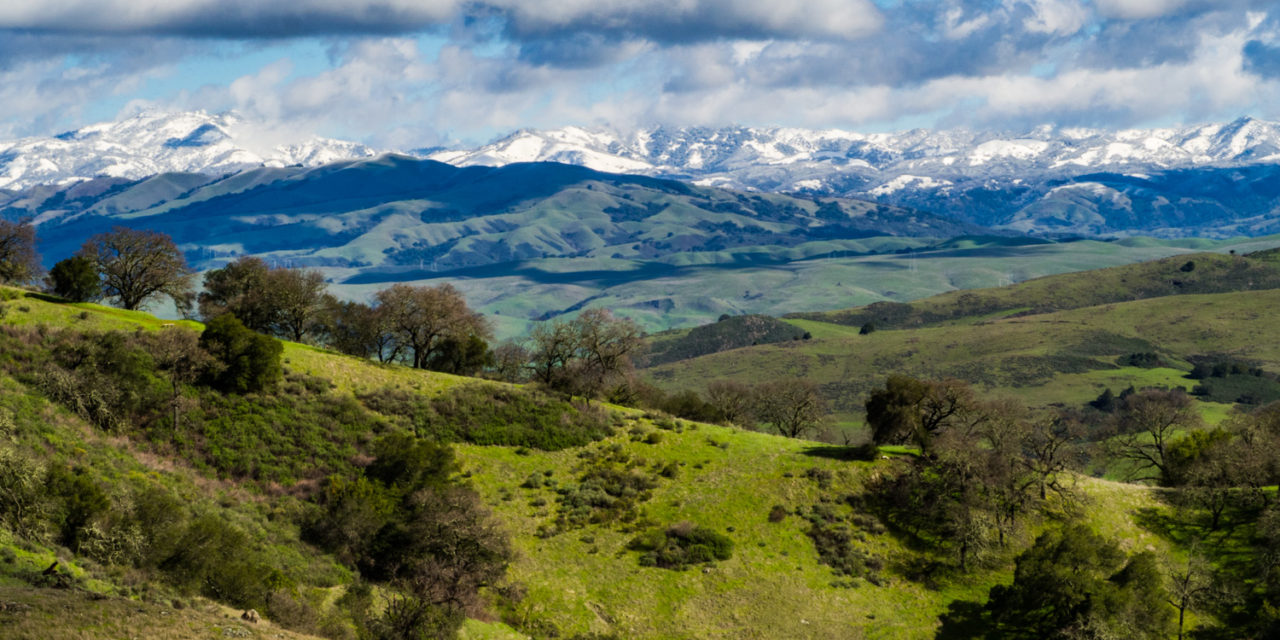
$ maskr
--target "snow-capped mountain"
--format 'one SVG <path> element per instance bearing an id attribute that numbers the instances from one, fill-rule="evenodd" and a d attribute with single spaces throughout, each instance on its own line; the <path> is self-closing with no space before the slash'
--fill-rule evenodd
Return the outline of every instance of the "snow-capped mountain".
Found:
<path id="1" fill-rule="evenodd" d="M 1072 175 L 1097 171 L 1138 168 L 1160 170 L 1193 167 L 1280 163 L 1280 124 L 1244 118 L 1230 123 L 1178 128 L 1112 131 L 1044 126 L 1019 135 L 959 130 L 866 134 L 837 130 L 738 127 L 718 129 L 688 128 L 678 129 L 654 128 L 627 133 L 571 127 L 547 131 L 523 130 L 474 150 L 438 151 L 429 157 L 457 165 L 502 165 L 515 162 L 554 161 L 578 164 L 602 171 L 694 176 L 701 180 L 749 188 L 844 191 L 845 174 L 857 174 L 874 183 L 866 189 L 884 193 L 903 188 L 946 188 L 956 180 L 1034 174 Z"/>
<path id="2" fill-rule="evenodd" d="M 460 165 L 501 165 L 516 162 L 551 161 L 579 164 L 599 170 L 688 179 L 699 184 L 738 189 L 862 197 L 934 211 L 977 223 L 1033 232 L 1112 233 L 1133 230 L 1182 235 L 1177 229 L 1167 230 L 1162 220 L 1143 216 L 1179 200 L 1166 193 L 1172 182 L 1188 183 L 1188 175 L 1169 181 L 1171 173 L 1190 171 L 1202 175 L 1228 173 L 1228 182 L 1260 178 L 1255 173 L 1243 178 L 1232 173 L 1243 168 L 1280 166 L 1280 124 L 1244 118 L 1229 123 L 1157 129 L 1104 130 L 1043 126 L 1017 135 L 959 130 L 864 134 L 846 131 L 785 128 L 653 128 L 626 133 L 573 127 L 549 131 L 523 130 L 472 151 L 437 151 L 428 157 Z M 1206 210 L 1218 205 L 1215 193 L 1178 194 L 1181 200 Z M 1223 228 L 1222 233 L 1262 233 L 1280 229 L 1268 219 L 1262 226 Z M 1254 201 L 1238 214 L 1270 214 L 1276 206 Z"/>
<path id="3" fill-rule="evenodd" d="M 1030 233 L 1198 235 L 1255 235 L 1280 232 L 1280 195 L 1272 194 L 1280 169 L 1280 124 L 1246 118 L 1223 124 L 1116 131 L 1045 126 L 1017 134 L 955 130 L 876 133 L 788 128 L 655 128 L 627 131 L 573 127 L 545 131 L 523 130 L 476 149 L 423 149 L 415 155 L 461 166 L 499 166 L 524 162 L 560 162 L 606 172 L 681 179 L 702 185 L 734 189 L 856 197 L 938 213 L 960 221 Z M 256 167 L 311 166 L 376 155 L 378 151 L 362 144 L 322 138 L 283 140 L 278 132 L 231 114 L 185 113 L 145 113 L 117 122 L 89 126 L 57 136 L 0 141 L 0 189 L 16 192 L 35 185 L 66 183 L 104 177 L 134 180 L 168 172 L 190 172 L 216 176 Z M 165 193 L 182 191 L 177 183 Z"/>
<path id="4" fill-rule="evenodd" d="M 41 184 L 56 184 L 98 177 L 137 179 L 165 172 L 188 172 L 218 175 L 261 166 L 318 165 L 344 159 L 376 155 L 377 151 L 362 144 L 317 137 L 289 140 L 276 139 L 277 133 L 232 114 L 146 112 L 117 122 L 96 124 L 50 137 L 34 137 L 0 142 L 0 188 L 14 190 Z"/>

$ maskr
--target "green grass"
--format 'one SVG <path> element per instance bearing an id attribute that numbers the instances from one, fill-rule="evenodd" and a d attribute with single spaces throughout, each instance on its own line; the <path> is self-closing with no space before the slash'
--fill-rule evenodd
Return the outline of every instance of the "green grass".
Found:
<path id="1" fill-rule="evenodd" d="M 857 335 L 829 329 L 823 338 L 821 325 L 804 324 L 816 337 L 809 341 L 751 347 L 646 369 L 647 378 L 664 389 L 704 388 L 708 382 L 724 378 L 747 382 L 793 376 L 808 377 L 821 385 L 840 420 L 856 420 L 867 393 L 882 384 L 889 372 L 933 378 L 954 377 L 967 380 L 986 391 L 998 392 L 1040 407 L 1055 403 L 1078 407 L 1108 387 L 1117 392 L 1129 386 L 1179 386 L 1189 389 L 1196 383 L 1183 377 L 1191 368 L 1184 360 L 1193 355 L 1219 354 L 1258 363 L 1263 369 L 1280 372 L 1280 324 L 1274 323 L 1274 310 L 1280 303 L 1280 290 L 1165 297 L 970 324 L 958 324 Z M 1116 359 L 1131 353 L 1155 350 L 1181 368 L 1118 367 Z M 1227 409 L 1206 406 L 1206 418 L 1219 419 Z"/>
<path id="2" fill-rule="evenodd" d="M 790 313 L 844 309 L 881 301 L 907 302 L 962 289 L 990 287 L 1052 275 L 1128 264 L 1203 251 L 1256 250 L 1280 245 L 1280 236 L 1215 242 L 1193 247 L 1178 241 L 1153 240 L 1141 245 L 1091 240 L 1006 247 L 979 246 L 930 250 L 929 241 L 913 238 L 877 238 L 839 243 L 807 243 L 794 247 L 743 247 L 723 252 L 696 252 L 696 264 L 681 265 L 678 272 L 648 273 L 645 261 L 596 256 L 581 258 L 550 258 L 527 263 L 539 275 L 485 274 L 459 279 L 425 279 L 411 283 L 432 285 L 447 281 L 461 289 L 472 306 L 493 319 L 498 338 L 524 336 L 535 318 L 548 313 L 553 315 L 580 304 L 608 309 L 637 321 L 649 332 L 691 327 L 715 321 L 722 314 L 758 313 L 779 316 Z M 383 285 L 342 284 L 332 287 L 336 294 L 353 299 L 365 299 Z M 772 264 L 735 264 L 741 254 L 769 256 Z M 892 253 L 913 246 L 916 253 Z M 869 250 L 879 251 L 871 255 L 848 255 Z"/>
<path id="3" fill-rule="evenodd" d="M 651 467 L 675 461 L 680 466 L 676 480 L 662 479 L 643 509 L 645 518 L 659 526 L 684 520 L 724 533 L 735 542 L 733 557 L 702 570 L 673 571 L 639 566 L 637 553 L 625 549 L 634 532 L 596 525 L 539 538 L 538 529 L 555 517 L 555 494 L 552 488 L 518 488 L 528 475 L 549 471 L 560 486 L 571 482 L 580 463 L 575 451 L 518 453 L 509 448 L 461 446 L 458 451 L 472 482 L 512 534 L 520 555 L 509 574 L 529 587 L 529 598 L 510 615 L 533 624 L 553 625 L 564 635 L 611 632 L 627 638 L 731 638 L 752 636 L 767 629 L 769 638 L 857 637 L 914 638 L 931 636 L 938 615 L 954 599 L 983 600 L 989 586 L 1010 579 L 1006 557 L 962 580 L 945 580 L 936 591 L 891 575 L 885 588 L 862 581 L 854 588 L 831 586 L 838 576 L 820 561 L 806 534 L 807 522 L 793 514 L 774 524 L 766 517 L 775 504 L 793 510 L 857 491 L 870 476 L 884 471 L 883 462 L 847 462 L 823 456 L 817 443 L 700 424 L 677 433 L 668 431 L 656 446 L 622 433 L 591 448 L 616 444 Z M 1145 488 L 1080 477 L 1079 486 L 1089 497 L 1089 517 L 1101 532 L 1123 538 L 1129 548 L 1166 544 L 1134 524 L 1137 510 L 1159 507 Z M 867 545 L 871 553 L 893 559 L 912 553 L 891 535 L 869 536 Z M 825 491 L 803 473 L 812 468 L 829 470 L 834 480 Z M 653 428 L 649 422 L 634 416 L 629 423 L 642 432 Z M 885 455 L 910 455 L 907 448 L 884 448 Z"/>

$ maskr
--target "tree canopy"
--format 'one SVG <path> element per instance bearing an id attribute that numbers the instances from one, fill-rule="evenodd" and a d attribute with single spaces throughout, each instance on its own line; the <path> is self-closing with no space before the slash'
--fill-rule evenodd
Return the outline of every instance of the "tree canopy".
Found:
<path id="1" fill-rule="evenodd" d="M 169 296 L 181 311 L 189 311 L 194 299 L 193 271 L 189 268 L 182 253 L 167 234 L 151 231 L 117 227 L 111 231 L 93 236 L 80 248 L 79 255 L 92 261 L 102 278 L 102 289 L 105 296 L 117 299 L 121 307 L 128 310 L 140 309 L 161 295 Z"/>

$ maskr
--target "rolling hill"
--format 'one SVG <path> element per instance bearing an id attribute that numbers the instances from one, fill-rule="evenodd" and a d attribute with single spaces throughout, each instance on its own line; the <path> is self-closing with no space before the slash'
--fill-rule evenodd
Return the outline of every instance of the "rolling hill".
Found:
<path id="1" fill-rule="evenodd" d="M 1248 362 L 1273 372 L 1280 372 L 1280 352 L 1271 347 L 1277 336 L 1268 308 L 1280 302 L 1280 267 L 1271 251 L 1244 256 L 1198 254 L 1087 272 L 1052 276 L 994 289 L 949 293 L 907 304 L 879 304 L 837 312 L 796 315 L 789 320 L 813 339 L 747 347 L 647 368 L 646 377 L 665 389 L 701 388 L 717 378 L 744 381 L 804 376 L 820 384 L 825 396 L 842 420 L 860 421 L 863 398 L 892 372 L 928 378 L 954 377 L 1043 407 L 1055 403 L 1079 407 L 1109 387 L 1118 392 L 1129 384 L 1192 387 L 1197 383 L 1186 378 L 1194 358 L 1228 358 Z M 1166 364 L 1156 368 L 1131 367 L 1122 360 L 1135 353 L 1158 353 Z M 1215 420 L 1226 414 L 1226 406 L 1205 404 L 1205 408 Z M 868 323 L 877 329 L 863 336 L 861 328 Z"/>
<path id="2" fill-rule="evenodd" d="M 370 604 L 352 561 L 309 535 L 338 475 L 376 472 L 380 439 L 399 434 L 449 442 L 459 465 L 448 481 L 474 492 L 514 551 L 502 580 L 485 588 L 458 637 L 701 638 L 929 637 L 959 604 L 985 601 L 988 588 L 1011 581 L 1015 559 L 1041 532 L 1080 520 L 1130 553 L 1148 549 L 1184 558 L 1190 543 L 1161 524 L 1185 510 L 1167 505 L 1158 490 L 1069 474 L 1079 502 L 1050 499 L 1026 514 L 1004 542 L 985 549 L 969 569 L 957 569 L 952 549 L 885 525 L 866 492 L 916 466 L 913 452 L 894 447 L 866 452 L 594 403 L 586 406 L 538 396 L 530 389 L 381 365 L 297 344 L 284 345 L 285 380 L 277 390 L 242 395 L 216 393 L 200 383 L 181 387 L 183 427 L 167 424 L 168 400 L 109 430 L 97 425 L 101 415 L 58 394 L 45 373 L 94 359 L 96 351 L 67 348 L 95 332 L 120 331 L 91 343 L 127 356 L 131 339 L 201 328 L 91 304 L 63 304 L 46 296 L 5 289 L 0 331 L 7 357 L 0 361 L 0 452 L 14 469 L 64 469 L 104 488 L 95 527 L 137 522 L 153 549 L 153 529 L 132 510 L 168 495 L 174 511 L 234 541 L 240 554 L 201 581 L 184 582 L 171 566 L 84 543 L 60 544 L 54 533 L 0 526 L 0 631 L 13 624 L 27 638 L 112 638 L 124 625 L 160 637 L 261 637 L 277 629 L 238 622 L 239 610 L 263 597 L 270 624 L 334 638 L 354 638 L 357 611 L 382 616 L 395 591 L 379 582 Z M 885 371 L 922 375 L 964 375 L 1035 405 L 1092 398 L 1098 385 L 1165 383 L 1181 376 L 1185 353 L 1226 353 L 1264 364 L 1280 360 L 1269 312 L 1279 301 L 1276 290 L 1158 297 L 1047 313 L 859 334 L 855 327 L 793 319 L 813 338 L 733 350 L 657 367 L 696 388 L 692 375 L 757 381 L 799 373 L 845 381 L 878 380 Z M 664 531 L 717 537 L 728 553 L 676 569 L 654 566 L 639 541 Z M 168 380 L 137 357 L 118 357 L 89 374 L 107 375 L 123 366 L 161 398 L 168 399 Z M 1153 349 L 1167 357 L 1172 369 L 1121 367 L 1115 356 Z M 263 596 L 223 579 L 242 575 L 242 562 L 266 564 L 242 580 L 267 586 Z M 56 560 L 69 588 L 55 592 L 40 570 Z M 493 420 L 491 407 L 524 407 Z M 1191 616 L 1192 625 L 1213 622 L 1208 612 Z M 843 394 L 859 394 L 858 387 L 827 387 Z M 552 444 L 547 432 L 577 439 Z"/>
<path id="3" fill-rule="evenodd" d="M 1009 551 L 996 554 L 977 574 L 941 578 L 929 589 L 891 572 L 859 586 L 841 579 L 820 558 L 806 533 L 809 511 L 856 489 L 891 466 L 891 462 L 848 462 L 819 444 L 718 426 L 690 423 L 630 410 L 611 409 L 612 433 L 598 441 L 553 452 L 514 446 L 456 444 L 461 482 L 473 485 L 517 550 L 502 589 L 493 590 L 486 619 L 498 615 L 505 623 L 468 620 L 460 638 L 585 637 L 589 633 L 632 638 L 708 637 L 775 638 L 844 636 L 917 637 L 931 633 L 951 600 L 977 598 L 988 585 L 1007 580 Z M 102 484 L 112 510 L 124 496 L 173 495 L 243 534 L 241 553 L 251 558 L 265 548 L 282 570 L 261 626 L 239 621 L 239 610 L 148 571 L 121 573 L 122 562 L 0 526 L 0 629 L 15 629 L 21 638 L 106 638 L 127 630 L 172 638 L 221 637 L 351 637 L 337 621 L 354 577 L 335 559 L 300 539 L 296 519 L 305 516 L 311 480 L 261 481 L 223 461 L 262 446 L 312 447 L 300 422 L 288 429 L 285 442 L 221 440 L 224 451 L 210 458 L 147 436 L 141 425 L 104 433 L 31 384 L 9 363 L 0 377 L 5 392 L 0 407 L 15 420 L 5 428 L 4 455 L 57 468 L 68 466 Z M 291 344 L 284 351 L 290 386 L 278 394 L 319 393 L 325 402 L 348 402 L 370 391 L 391 387 L 432 398 L 475 383 L 459 378 L 376 365 Z M 147 316 L 88 304 L 64 305 L 36 296 L 7 295 L 4 331 L 43 327 L 48 334 L 111 330 L 154 332 L 187 330 Z M 725 533 L 736 548 L 731 559 L 692 571 L 639 566 L 630 541 L 646 526 L 686 521 Z M 558 525 L 557 502 L 595 466 L 614 464 L 650 481 L 653 487 L 634 499 L 639 519 Z M 1160 507 L 1149 489 L 1085 480 L 1081 487 L 1100 504 L 1095 526 L 1134 544 L 1168 545 L 1138 525 L 1140 511 Z M 918 554 L 882 530 L 865 541 L 869 554 L 906 558 Z M 310 462 L 294 467 L 309 476 L 340 459 L 317 447 Z M 39 573 L 55 560 L 70 588 L 53 588 Z M 334 442 L 365 442 L 374 434 L 333 432 Z M 315 390 L 301 391 L 299 375 L 323 381 Z M 767 517 L 778 504 L 790 514 L 780 518 Z M 246 397 L 242 410 L 269 397 Z"/>

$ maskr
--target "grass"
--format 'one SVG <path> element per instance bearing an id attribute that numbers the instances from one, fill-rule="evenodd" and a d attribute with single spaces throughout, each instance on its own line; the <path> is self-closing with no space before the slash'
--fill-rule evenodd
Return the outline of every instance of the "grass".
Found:
<path id="1" fill-rule="evenodd" d="M 88 640 L 100 638 L 143 638 L 159 640 L 177 640 L 217 638 L 308 640 L 316 637 L 286 630 L 265 620 L 254 625 L 240 620 L 238 613 L 202 599 L 177 609 L 173 605 L 114 596 L 105 596 L 82 590 L 38 589 L 24 586 L 0 585 L 0 634 L 8 640 Z"/>
<path id="2" fill-rule="evenodd" d="M 940 578 L 929 587 L 887 570 L 885 587 L 859 579 L 847 587 L 820 559 L 797 511 L 836 502 L 915 453 L 899 446 L 880 450 L 891 460 L 843 461 L 815 443 L 722 427 L 681 422 L 666 430 L 637 412 L 621 411 L 623 426 L 603 442 L 557 451 L 462 444 L 455 446 L 463 471 L 510 535 L 518 556 L 507 576 L 527 588 L 527 597 L 501 611 L 507 623 L 468 621 L 461 638 L 522 638 L 513 626 L 536 636 L 612 633 L 629 638 L 914 638 L 931 636 L 946 605 L 956 600 L 983 601 L 990 586 L 1010 581 L 1011 559 L 1046 523 L 1036 523 L 969 576 Z M 1081 404 L 1108 386 L 1117 391 L 1133 381 L 1190 386 L 1179 368 L 1141 369 L 1115 366 L 1116 358 L 1154 343 L 1180 367 L 1188 355 L 1211 352 L 1280 363 L 1280 330 L 1270 322 L 1280 291 L 1153 299 L 1047 314 L 862 335 L 838 325 L 799 320 L 814 340 L 741 349 L 654 369 L 661 384 L 693 386 L 723 376 L 752 381 L 795 374 L 816 377 L 848 408 L 862 403 L 858 385 L 878 385 L 888 372 L 970 376 L 982 385 L 1040 405 L 1056 402 Z M 107 479 L 139 475 L 163 482 L 191 500 L 217 500 L 231 519 L 270 543 L 296 538 L 288 509 L 238 484 L 204 476 L 155 452 L 140 451 L 126 439 L 101 434 L 29 395 L 14 380 L 0 379 L 0 400 L 41 419 L 38 447 L 101 471 Z M 250 637 L 304 638 L 264 626 L 247 627 L 223 611 L 199 606 L 177 610 L 158 602 L 40 590 L 0 580 L 0 603 L 21 602 L 20 638 L 231 637 L 245 627 Z M 657 480 L 651 497 L 641 504 L 641 521 L 628 525 L 590 524 L 546 537 L 544 528 L 556 520 L 557 488 L 573 485 L 584 470 L 583 452 L 615 448 Z M 1084 518 L 1101 533 L 1118 539 L 1127 550 L 1172 548 L 1174 541 L 1152 525 L 1168 509 L 1151 489 L 1080 476 Z M 290 369 L 331 380 L 343 394 L 390 386 L 429 395 L 455 387 L 468 379 L 390 367 L 290 343 L 284 352 Z M 637 531 L 684 521 L 724 534 L 735 543 L 731 559 L 681 571 L 639 566 L 638 553 L 626 547 Z M 33 297 L 9 302 L 8 321 L 95 328 L 162 328 L 165 322 L 88 306 L 61 306 Z M 327 559 L 277 545 L 288 567 L 339 582 L 345 577 Z M 888 533 L 866 536 L 865 549 L 893 564 L 921 554 Z M 32 568 L 53 552 L 41 550 L 13 557 Z M 556 486 L 522 487 L 531 475 L 549 473 Z M 792 514 L 770 523 L 769 512 L 778 504 Z M 1224 417 L 1226 405 L 1204 405 L 1205 410 Z M 0 614 L 0 636 L 9 632 L 7 612 Z M 825 486 L 808 475 L 811 469 L 830 478 Z M 97 592 L 113 593 L 112 585 L 90 583 Z M 17 548 L 0 538 L 0 548 Z"/>
<path id="3" fill-rule="evenodd" d="M 807 320 L 803 326 L 816 336 L 810 341 L 750 347 L 646 369 L 647 378 L 664 389 L 704 388 L 706 383 L 720 378 L 747 382 L 793 376 L 807 377 L 820 384 L 840 420 L 856 420 L 867 392 L 881 384 L 890 372 L 923 377 L 954 377 L 967 380 L 984 390 L 996 391 L 1039 407 L 1057 403 L 1076 407 L 1096 397 L 1106 386 L 1117 392 L 1129 386 L 1195 386 L 1182 376 L 1191 369 L 1186 357 L 1215 353 L 1253 362 L 1270 371 L 1280 371 L 1280 326 L 1274 322 L 1274 310 L 1280 303 L 1280 290 L 1163 297 L 970 324 L 959 324 L 854 335 Z M 1139 351 L 1158 351 L 1178 367 L 1147 369 L 1117 366 L 1117 358 Z M 1223 406 L 1205 406 L 1206 418 L 1217 421 L 1228 410 Z"/>
<path id="4" fill-rule="evenodd" d="M 675 270 L 638 260 L 601 257 L 551 258 L 522 263 L 520 272 L 461 274 L 457 277 L 419 280 L 411 283 L 432 285 L 447 281 L 459 287 L 475 308 L 493 319 L 500 340 L 526 334 L 534 318 L 584 306 L 605 308 L 636 320 L 649 332 L 713 323 L 720 314 L 760 313 L 778 316 L 796 312 L 836 310 L 883 301 L 907 302 L 962 289 L 992 287 L 1052 275 L 1128 264 L 1203 251 L 1254 250 L 1280 245 L 1280 237 L 1215 242 L 1192 248 L 1181 242 L 1156 240 L 1136 247 L 1129 243 L 1088 240 L 1007 247 L 929 248 L 927 242 L 913 238 L 889 238 L 898 245 L 849 247 L 810 242 L 796 247 L 744 247 L 722 252 L 696 252 L 697 263 L 681 265 Z M 338 284 L 333 292 L 350 299 L 367 299 L 381 284 Z M 736 262 L 742 254 L 769 256 L 773 263 L 755 264 Z M 875 254 L 849 256 L 850 250 L 876 250 Z M 914 246 L 915 253 L 893 253 Z"/>
<path id="5" fill-rule="evenodd" d="M 652 468 L 675 461 L 679 470 L 676 480 L 662 479 L 643 509 L 645 519 L 659 526 L 685 520 L 724 533 L 735 542 L 733 557 L 702 570 L 673 571 L 639 566 L 637 554 L 625 548 L 636 533 L 616 527 L 592 525 L 547 538 L 539 537 L 539 527 L 554 518 L 556 492 L 551 488 L 517 488 L 531 474 L 551 471 L 559 487 L 572 482 L 580 460 L 575 451 L 517 453 L 511 448 L 459 446 L 459 456 L 472 481 L 512 535 L 519 557 L 509 575 L 529 588 L 528 598 L 508 615 L 535 628 L 555 628 L 564 636 L 587 632 L 614 633 L 627 638 L 753 638 L 766 628 L 770 638 L 914 638 L 931 636 L 938 616 L 955 599 L 983 600 L 990 585 L 1008 581 L 1010 567 L 1002 559 L 963 580 L 945 580 L 934 590 L 892 575 L 884 588 L 860 580 L 855 588 L 832 586 L 838 576 L 821 562 L 805 532 L 808 522 L 793 514 L 774 524 L 767 517 L 774 504 L 792 511 L 859 490 L 867 478 L 884 471 L 885 462 L 847 462 L 820 455 L 815 443 L 708 425 L 677 432 L 668 431 L 657 445 L 627 430 L 590 448 L 617 445 Z M 1137 511 L 1159 507 L 1148 489 L 1082 477 L 1078 485 L 1089 498 L 1088 518 L 1100 531 L 1124 539 L 1129 547 L 1168 546 L 1134 521 Z M 868 550 L 891 560 L 914 553 L 891 535 L 868 536 Z M 833 480 L 825 490 L 804 474 L 810 469 L 827 470 Z M 627 424 L 642 434 L 655 427 L 635 414 Z M 906 448 L 885 448 L 883 454 L 910 455 Z"/>

